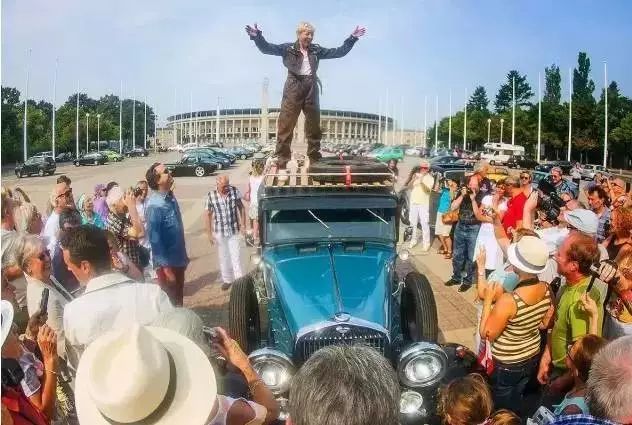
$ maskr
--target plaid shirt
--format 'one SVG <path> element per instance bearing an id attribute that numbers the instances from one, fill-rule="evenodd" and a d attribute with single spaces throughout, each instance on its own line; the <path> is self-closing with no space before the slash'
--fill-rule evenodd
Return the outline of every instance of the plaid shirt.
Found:
<path id="1" fill-rule="evenodd" d="M 142 270 L 140 262 L 138 241 L 129 237 L 128 235 L 129 231 L 132 226 L 131 220 L 125 215 L 121 215 L 111 212 L 110 212 L 106 221 L 106 229 L 115 235 L 120 245 L 122 252 L 128 256 L 130 260 Z"/>
<path id="2" fill-rule="evenodd" d="M 609 208 L 605 206 L 605 210 L 598 218 L 597 241 L 600 243 L 604 241 L 608 235 L 606 234 L 606 230 L 610 231 L 606 227 L 606 223 L 610 223 L 611 213 Z"/>
<path id="3" fill-rule="evenodd" d="M 239 216 L 239 210 L 243 207 L 239 190 L 233 186 L 228 185 L 228 194 L 225 196 L 220 195 L 216 190 L 208 193 L 205 208 L 208 211 L 212 211 L 214 220 L 213 225 L 213 232 L 224 237 L 231 236 L 238 233 L 240 229 Z"/>
<path id="4" fill-rule="evenodd" d="M 590 415 L 578 414 L 574 415 L 559 416 L 551 425 L 618 425 L 617 423 L 604 419 L 597 418 Z"/>

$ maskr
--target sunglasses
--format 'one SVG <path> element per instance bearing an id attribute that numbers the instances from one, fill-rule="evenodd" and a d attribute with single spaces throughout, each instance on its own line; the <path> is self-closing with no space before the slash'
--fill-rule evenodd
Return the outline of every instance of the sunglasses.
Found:
<path id="1" fill-rule="evenodd" d="M 62 197 L 67 197 L 65 198 L 71 197 L 73 192 L 72 191 L 72 187 L 65 192 L 57 196 L 56 199 L 58 199 Z"/>
<path id="2" fill-rule="evenodd" d="M 528 180 L 531 178 L 528 176 L 520 176 L 520 179 L 523 180 Z"/>

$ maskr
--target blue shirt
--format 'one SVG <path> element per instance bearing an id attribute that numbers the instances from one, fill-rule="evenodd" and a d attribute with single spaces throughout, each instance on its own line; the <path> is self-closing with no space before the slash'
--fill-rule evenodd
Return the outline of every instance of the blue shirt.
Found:
<path id="1" fill-rule="evenodd" d="M 175 267 L 185 267 L 189 261 L 186 251 L 183 222 L 179 206 L 177 201 L 171 192 L 163 193 L 154 190 L 150 195 L 145 212 L 145 217 L 147 228 L 148 238 L 151 245 L 153 264 L 155 268 L 164 266 Z"/>
<path id="2" fill-rule="evenodd" d="M 618 425 L 617 423 L 604 419 L 597 418 L 590 415 L 579 414 L 573 415 L 562 416 L 556 419 L 551 425 Z"/>
<path id="3" fill-rule="evenodd" d="M 440 213 L 445 213 L 449 211 L 450 210 L 451 200 L 451 196 L 450 191 L 449 189 L 444 187 L 441 192 L 437 211 Z"/>

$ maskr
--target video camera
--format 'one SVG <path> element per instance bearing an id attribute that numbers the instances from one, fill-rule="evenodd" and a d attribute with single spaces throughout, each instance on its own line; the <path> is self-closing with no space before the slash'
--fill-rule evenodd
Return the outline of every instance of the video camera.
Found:
<path id="1" fill-rule="evenodd" d="M 546 179 L 541 179 L 538 184 L 538 190 L 540 195 L 538 198 L 537 209 L 544 214 L 544 219 L 548 222 L 557 225 L 561 208 L 565 206 L 565 203 L 557 193 L 555 188 L 551 182 Z"/>

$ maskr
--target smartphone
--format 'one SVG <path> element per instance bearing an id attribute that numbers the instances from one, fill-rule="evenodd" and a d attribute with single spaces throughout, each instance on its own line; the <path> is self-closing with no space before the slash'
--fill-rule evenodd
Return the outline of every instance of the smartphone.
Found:
<path id="1" fill-rule="evenodd" d="M 47 314 L 48 301 L 49 297 L 49 290 L 48 288 L 44 288 L 42 292 L 42 297 L 40 302 L 40 306 L 39 310 L 41 315 Z"/>

